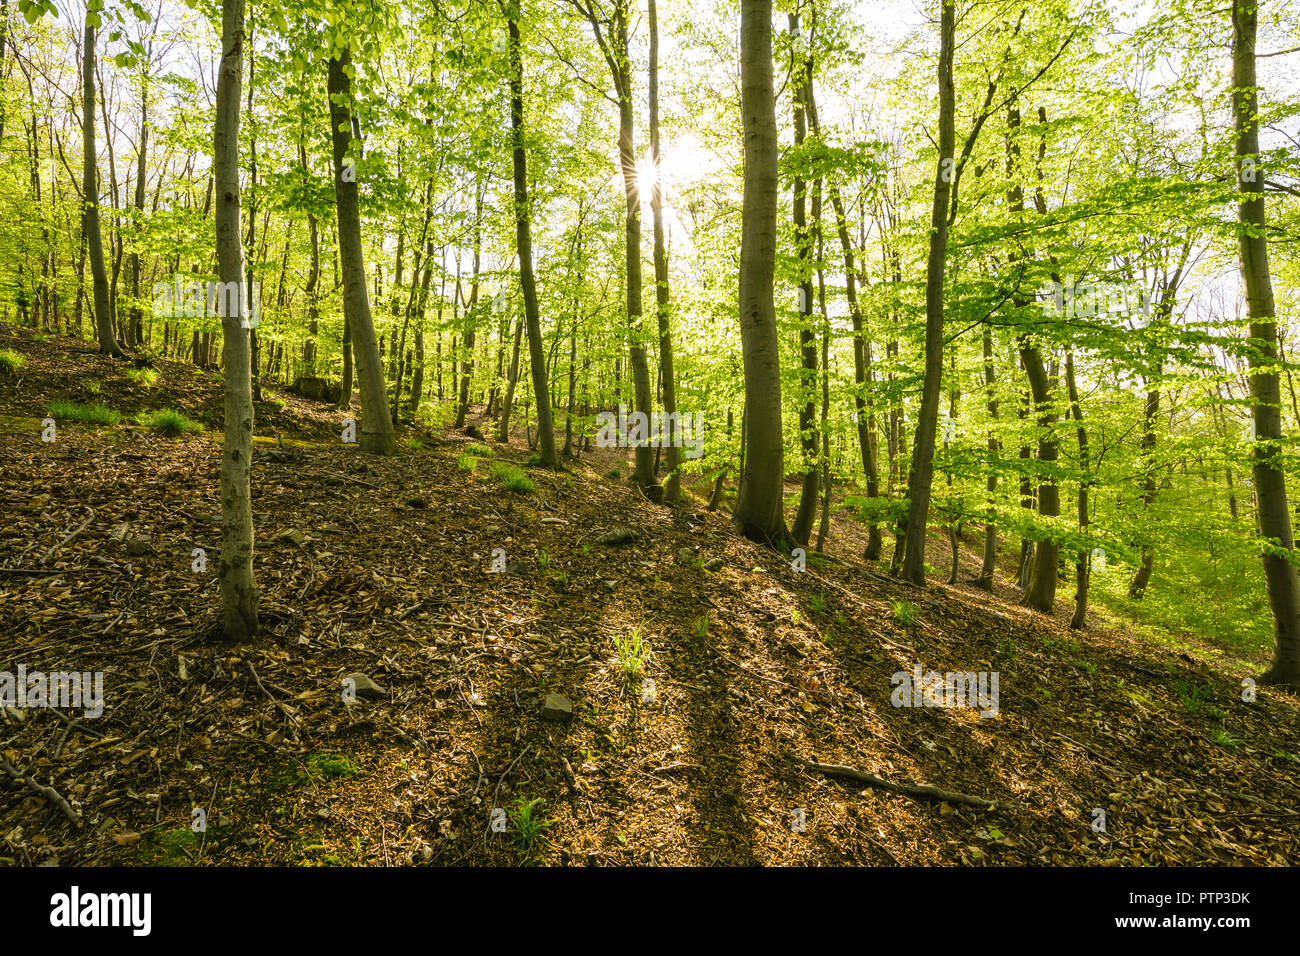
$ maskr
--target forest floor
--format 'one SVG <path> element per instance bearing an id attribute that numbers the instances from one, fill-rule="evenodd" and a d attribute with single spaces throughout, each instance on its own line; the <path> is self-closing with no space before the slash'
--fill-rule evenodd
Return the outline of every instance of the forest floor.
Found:
<path id="1" fill-rule="evenodd" d="M 513 495 L 491 480 L 491 460 L 526 463 L 527 443 L 499 444 L 469 472 L 457 467 L 466 435 L 420 432 L 392 458 L 369 457 L 339 439 L 345 413 L 271 389 L 257 411 L 254 501 L 264 636 L 248 645 L 217 644 L 221 385 L 214 374 L 163 361 L 153 387 L 128 381 L 129 363 L 101 358 L 87 342 L 0 329 L 0 344 L 27 357 L 23 370 L 0 384 L 0 671 L 103 671 L 105 711 L 95 720 L 74 711 L 0 709 L 0 752 L 13 767 L 70 801 L 77 828 L 50 798 L 0 772 L 0 864 L 637 864 L 1109 864 L 1300 864 L 1300 718 L 1296 697 L 1261 687 L 1253 704 L 1242 701 L 1242 681 L 1263 667 L 1189 644 L 1178 649 L 1109 625 L 1070 631 L 1066 581 L 1053 617 L 1019 607 L 1005 567 L 993 595 L 964 584 L 911 587 L 858 560 L 864 533 L 843 510 L 833 519 L 830 556 L 796 572 L 787 558 L 735 536 L 724 513 L 656 507 L 607 472 L 627 455 L 604 449 L 558 474 L 527 467 L 537 491 Z M 998 673 L 998 710 L 891 706 L 892 674 L 922 669 Z M 111 427 L 59 422 L 56 441 L 41 441 L 41 418 L 58 398 L 103 402 L 124 416 Z M 990 809 L 918 792 L 900 793 L 811 769 L 807 762 L 848 766 L 896 783 L 929 785 L 997 803 Z M 207 426 L 207 432 L 171 440 L 134 423 L 137 411 L 176 406 Z M 637 631 L 652 653 L 635 680 L 621 673 L 615 644 Z M 388 691 L 382 699 L 344 702 L 344 676 L 362 672 Z M 572 701 L 572 719 L 552 724 L 540 715 L 548 691 Z M 937 534 L 930 563 L 947 571 L 948 540 Z M 596 540 L 616 528 L 636 535 L 618 546 Z M 490 572 L 495 547 L 511 562 L 506 573 Z M 205 549 L 207 570 L 195 571 L 194 548 Z M 911 625 L 895 602 L 918 609 Z"/>

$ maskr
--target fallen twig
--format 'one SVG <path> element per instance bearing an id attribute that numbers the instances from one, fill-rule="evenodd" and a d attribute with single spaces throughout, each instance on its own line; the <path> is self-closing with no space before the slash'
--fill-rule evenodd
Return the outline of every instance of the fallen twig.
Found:
<path id="1" fill-rule="evenodd" d="M 0 755 L 0 767 L 13 779 L 23 783 L 55 804 L 76 827 L 80 828 L 82 824 L 80 816 L 62 796 L 54 788 L 40 784 L 29 774 L 18 770 L 4 757 Z"/>
<path id="2" fill-rule="evenodd" d="M 1007 807 L 1006 803 L 986 799 L 929 785 L 890 781 L 873 774 L 842 765 L 823 764 L 810 761 L 801 761 L 805 766 L 828 776 L 849 779 L 866 784 L 871 787 L 916 798 L 930 799 L 994 810 Z"/>
<path id="3" fill-rule="evenodd" d="M 57 551 L 88 526 L 94 517 L 94 513 L 93 509 L 88 508 L 89 513 L 84 521 L 47 550 L 38 561 L 38 564 L 45 564 L 53 555 Z"/>

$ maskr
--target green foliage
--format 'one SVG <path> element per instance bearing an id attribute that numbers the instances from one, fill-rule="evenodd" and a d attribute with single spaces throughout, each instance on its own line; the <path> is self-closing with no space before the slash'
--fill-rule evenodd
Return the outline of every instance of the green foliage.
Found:
<path id="1" fill-rule="evenodd" d="M 901 627 L 909 629 L 913 628 L 917 622 L 920 608 L 904 600 L 896 600 L 891 602 L 891 606 L 894 622 Z"/>
<path id="2" fill-rule="evenodd" d="M 25 357 L 18 353 L 10 349 L 0 349 L 0 374 L 11 376 L 16 374 L 21 371 L 26 361 Z"/>
<path id="3" fill-rule="evenodd" d="M 473 472 L 477 465 L 478 459 L 472 455 L 463 452 L 458 458 L 457 462 L 457 466 L 460 471 L 467 472 Z"/>
<path id="4" fill-rule="evenodd" d="M 329 780 L 355 777 L 359 772 L 359 768 L 353 759 L 345 755 L 318 753 L 313 753 L 307 757 L 304 762 L 309 772 L 316 776 Z"/>
<path id="5" fill-rule="evenodd" d="M 1173 685 L 1180 698 L 1184 709 L 1188 714 L 1205 716 L 1213 720 L 1222 720 L 1226 717 L 1223 712 L 1211 702 L 1208 688 L 1196 684 L 1185 679 L 1179 679 Z"/>
<path id="6" fill-rule="evenodd" d="M 643 640 L 639 626 L 626 633 L 616 633 L 613 638 L 618 664 L 626 678 L 631 679 L 640 674 L 652 653 L 648 641 Z"/>
<path id="7" fill-rule="evenodd" d="M 487 445 L 476 443 L 472 443 L 465 446 L 464 450 L 464 454 L 481 457 L 492 457 L 493 453 L 492 449 Z"/>
<path id="8" fill-rule="evenodd" d="M 510 811 L 510 818 L 517 849 L 520 855 L 522 866 L 532 866 L 540 864 L 546 849 L 545 834 L 555 823 L 546 816 L 546 804 L 543 798 L 527 799 L 521 796 L 516 801 Z"/>
<path id="9" fill-rule="evenodd" d="M 1223 748 L 1229 750 L 1236 750 L 1238 745 L 1242 743 L 1241 739 L 1222 729 L 1215 729 L 1210 732 L 1210 739 Z"/>
<path id="10" fill-rule="evenodd" d="M 125 374 L 128 379 L 134 384 L 147 388 L 153 387 L 156 383 L 158 378 L 158 374 L 155 369 L 147 366 L 139 368 L 131 368 L 126 370 Z"/>
<path id="11" fill-rule="evenodd" d="M 535 493 L 537 485 L 517 466 L 504 462 L 497 461 L 492 464 L 491 475 L 502 489 L 523 495 Z"/>
<path id="12" fill-rule="evenodd" d="M 188 433 L 202 433 L 204 429 L 202 425 L 194 421 L 178 410 L 171 408 L 165 408 L 151 411 L 142 411 L 137 416 L 138 423 L 144 427 L 149 428 L 169 437 L 178 437 Z"/>
<path id="13" fill-rule="evenodd" d="M 60 421 L 79 421 L 87 424 L 109 426 L 116 424 L 121 418 L 121 414 L 100 403 L 85 405 L 63 399 L 51 401 L 49 408 L 49 416 Z"/>

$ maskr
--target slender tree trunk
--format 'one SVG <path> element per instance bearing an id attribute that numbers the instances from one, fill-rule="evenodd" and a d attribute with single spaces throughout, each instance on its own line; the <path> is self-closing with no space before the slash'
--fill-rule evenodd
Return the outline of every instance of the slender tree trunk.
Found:
<path id="1" fill-rule="evenodd" d="M 524 324 L 522 318 L 516 320 L 511 357 L 498 425 L 497 440 L 503 443 L 508 442 L 510 431 L 510 420 L 513 408 L 515 390 L 518 378 L 521 338 Z"/>
<path id="2" fill-rule="evenodd" d="M 148 101 L 149 77 L 146 69 L 141 78 L 140 105 L 141 113 L 135 187 L 133 207 L 137 220 L 135 224 L 135 241 L 128 260 L 128 268 L 131 286 L 132 306 L 129 313 L 130 343 L 137 347 L 143 346 L 143 311 L 140 300 L 141 256 L 138 248 L 141 238 L 145 208 L 146 168 L 146 158 L 149 126 L 148 121 Z"/>
<path id="3" fill-rule="evenodd" d="M 351 137 L 352 118 L 350 113 L 351 85 L 348 70 L 351 64 L 350 50 L 345 47 L 336 58 L 331 56 L 328 66 L 328 83 L 338 216 L 339 247 L 345 295 L 352 303 L 348 315 L 362 397 L 361 450 L 368 453 L 386 455 L 397 450 L 393 427 L 388 411 L 386 387 L 371 314 L 364 265 L 355 162 L 347 163 Z"/>
<path id="4" fill-rule="evenodd" d="M 909 500 L 901 576 L 916 584 L 924 584 L 925 550 L 943 361 L 944 284 L 948 231 L 948 211 L 952 186 L 955 143 L 955 97 L 953 75 L 955 20 L 955 0 L 942 0 L 941 37 L 938 71 L 940 106 L 938 151 L 939 157 L 935 180 L 927 265 L 926 302 L 925 372 L 908 486 Z"/>
<path id="5" fill-rule="evenodd" d="M 533 260 L 528 189 L 527 158 L 524 139 L 523 54 L 516 6 L 514 15 L 508 19 L 511 71 L 511 117 L 513 140 L 513 166 L 517 247 L 528 337 L 532 381 L 538 416 L 538 438 L 542 462 L 551 469 L 559 467 L 554 438 L 553 415 L 544 356 Z"/>
<path id="6" fill-rule="evenodd" d="M 987 442 L 990 461 L 986 487 L 990 517 L 985 526 L 985 532 L 981 571 L 973 583 L 984 590 L 992 592 L 997 552 L 997 527 L 995 519 L 995 496 L 998 480 L 996 462 L 1000 449 L 1000 443 L 996 435 L 996 426 L 998 419 L 998 403 L 995 386 L 995 372 L 992 331 L 987 325 L 982 334 L 983 367 L 990 427 Z"/>
<path id="7" fill-rule="evenodd" d="M 470 299 L 465 305 L 464 354 L 456 423 L 456 428 L 463 428 L 468 411 L 470 398 L 470 389 L 474 366 L 474 356 L 480 269 L 482 199 L 482 183 L 476 179 L 474 249 Z M 456 285 L 456 301 L 460 302 L 460 263 L 458 258 Z"/>
<path id="8" fill-rule="evenodd" d="M 830 397 L 829 384 L 829 349 L 831 326 L 826 303 L 825 274 L 822 264 L 825 260 L 822 221 L 822 198 L 823 180 L 819 177 L 814 184 L 812 208 L 816 247 L 818 295 L 822 325 L 821 348 L 821 404 L 819 428 L 821 443 L 821 475 L 822 503 L 816 550 L 822 553 L 829 530 L 832 492 L 830 462 L 830 441 L 829 418 Z"/>
<path id="9" fill-rule="evenodd" d="M 1021 463 L 1022 477 L 1020 485 L 1021 505 L 1022 509 L 1031 511 L 1035 509 L 1036 503 L 1031 471 L 1033 456 L 1033 446 L 1026 441 L 1019 448 L 1018 456 Z M 1022 591 L 1027 590 L 1033 565 L 1034 541 L 1028 537 L 1022 537 L 1020 555 L 1017 570 L 1017 582 Z M 1031 392 L 1025 389 L 1017 416 L 1022 422 L 1028 419 L 1033 403 Z M 1020 368 L 1024 368 L 1022 359 Z"/>
<path id="10" fill-rule="evenodd" d="M 626 301 L 629 342 L 629 366 L 632 376 L 636 410 L 645 414 L 648 422 L 652 413 L 652 398 L 643 319 L 641 246 L 641 205 L 637 176 L 634 140 L 634 103 L 632 95 L 633 74 L 629 49 L 628 0 L 614 0 L 615 78 L 619 104 L 619 155 L 625 190 Z M 636 447 L 634 455 L 636 484 L 654 501 L 663 494 L 655 483 L 653 471 L 653 450 L 647 439 Z"/>
<path id="11" fill-rule="evenodd" d="M 798 268 L 800 371 L 800 387 L 799 426 L 804 474 L 796 517 L 790 529 L 791 537 L 800 544 L 807 545 L 816 514 L 819 492 L 820 474 L 817 460 L 818 446 L 816 423 L 817 342 L 812 320 L 814 308 L 812 280 L 813 274 L 813 251 L 806 215 L 807 183 L 796 171 L 793 182 L 793 226 Z M 805 101 L 812 77 L 811 65 L 800 61 L 800 55 L 796 49 L 792 54 L 794 148 L 799 149 L 806 140 L 806 120 Z M 801 33 L 797 14 L 789 14 L 789 29 L 792 37 Z"/>
<path id="12" fill-rule="evenodd" d="M 656 0 L 648 0 L 649 52 L 648 81 L 649 116 L 648 120 L 652 161 L 656 172 L 652 194 L 652 204 L 656 293 L 656 311 L 659 337 L 660 371 L 662 382 L 662 402 L 669 429 L 666 467 L 669 471 L 663 495 L 665 505 L 676 506 L 681 501 L 680 474 L 681 448 L 678 437 L 671 433 L 677 420 L 676 380 L 671 331 L 671 318 L 667 250 L 665 238 L 662 183 L 660 177 L 661 150 L 658 103 L 658 29 Z"/>
<path id="13" fill-rule="evenodd" d="M 1043 465 L 1037 499 L 1039 515 L 1048 518 L 1059 517 L 1059 489 L 1050 473 L 1060 453 L 1054 427 L 1059 417 L 1053 407 L 1055 382 L 1047 371 L 1040 347 L 1028 333 L 1022 333 L 1018 340 L 1021 361 L 1028 378 L 1039 436 L 1037 460 Z M 1059 545 L 1048 536 L 1036 542 L 1027 584 L 1024 588 L 1023 603 L 1045 613 L 1052 613 L 1058 577 Z M 1022 215 L 1025 209 L 1023 188 L 1019 180 L 1019 149 L 1013 135 L 1020 126 L 1019 110 L 1008 106 L 1007 121 L 1011 134 L 1007 136 L 1006 163 L 1008 180 L 1007 197 L 1008 208 L 1013 215 Z M 1018 292 L 1012 296 L 1013 305 L 1019 310 L 1033 303 L 1032 297 Z"/>
<path id="14" fill-rule="evenodd" d="M 1275 646 L 1272 663 L 1259 682 L 1300 687 L 1300 587 L 1295 566 L 1286 557 L 1294 546 L 1281 457 L 1281 394 L 1277 369 L 1275 308 L 1266 237 L 1266 212 L 1263 192 L 1264 176 L 1259 154 L 1259 89 L 1256 78 L 1255 50 L 1258 14 L 1256 0 L 1233 0 L 1233 108 L 1236 137 L 1236 160 L 1238 187 L 1239 254 L 1251 326 L 1250 379 L 1255 432 L 1253 475 L 1257 496 L 1260 534 L 1267 544 L 1263 560 L 1268 595 L 1274 619 Z"/>
<path id="15" fill-rule="evenodd" d="M 1072 416 L 1075 420 L 1079 454 L 1079 465 L 1082 476 L 1078 492 L 1078 517 L 1080 532 L 1085 533 L 1090 522 L 1089 507 L 1089 493 L 1091 485 L 1088 435 L 1081 408 L 1076 382 L 1072 350 L 1066 353 L 1066 382 Z M 1072 629 L 1083 629 L 1086 625 L 1091 564 L 1089 549 L 1085 546 L 1078 551 L 1076 558 L 1076 581 L 1075 608 L 1071 623 Z"/>
<path id="16" fill-rule="evenodd" d="M 83 134 L 83 196 L 84 200 L 83 227 L 88 247 L 93 289 L 93 303 L 97 336 L 101 352 L 117 357 L 122 355 L 115 333 L 101 234 L 98 197 L 95 113 L 95 27 L 87 23 L 84 29 L 83 47 L 82 104 Z"/>
<path id="17" fill-rule="evenodd" d="M 1149 379 L 1144 411 L 1144 427 L 1141 445 L 1145 466 L 1141 501 L 1144 513 L 1148 512 L 1155 500 L 1158 488 L 1156 466 L 1154 459 L 1157 442 L 1156 424 L 1159 413 L 1161 393 L 1159 385 L 1151 386 Z M 1154 557 L 1154 547 L 1149 538 L 1151 532 L 1149 528 L 1142 530 L 1143 539 L 1140 546 L 1140 564 L 1130 584 L 1128 595 L 1131 600 L 1143 597 L 1153 571 Z M 1156 376 L 1160 375 L 1157 367 Z"/>
<path id="18" fill-rule="evenodd" d="M 229 640 L 247 640 L 259 633 L 258 590 L 253 571 L 254 538 L 251 499 L 253 408 L 248 331 L 243 313 L 244 297 L 239 295 L 236 315 L 224 315 L 224 440 L 221 472 L 222 544 L 218 568 L 223 604 L 223 631 Z M 217 256 L 221 281 L 239 286 L 243 281 L 240 210 L 239 157 L 240 91 L 244 38 L 244 0 L 222 0 L 222 53 L 217 85 L 213 156 L 217 198 L 216 207 Z"/>
<path id="19" fill-rule="evenodd" d="M 733 518 L 737 530 L 751 539 L 781 547 L 790 541 L 783 510 L 784 461 L 783 457 L 780 352 L 773 295 L 776 243 L 776 210 L 778 190 L 778 143 L 773 86 L 771 0 L 741 0 L 741 92 L 745 158 L 739 285 L 739 305 L 745 385 L 745 406 L 742 442 L 747 445 L 743 459 L 739 494 Z"/>

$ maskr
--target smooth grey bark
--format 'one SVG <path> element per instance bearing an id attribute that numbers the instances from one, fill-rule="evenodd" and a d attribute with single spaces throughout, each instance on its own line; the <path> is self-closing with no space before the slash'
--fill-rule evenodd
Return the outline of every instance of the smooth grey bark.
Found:
<path id="1" fill-rule="evenodd" d="M 465 304 L 462 369 L 455 427 L 459 429 L 464 427 L 470 400 L 470 389 L 474 368 L 476 325 L 477 321 L 481 259 L 482 225 L 482 181 L 476 175 L 475 190 L 475 217 L 471 290 L 469 300 Z M 460 260 L 458 255 L 454 300 L 458 305 L 461 300 L 460 273 Z"/>
<path id="2" fill-rule="evenodd" d="M 980 588 L 991 592 L 993 588 L 998 536 L 995 518 L 995 496 L 998 480 L 996 468 L 990 467 L 986 483 L 990 520 L 986 522 L 981 570 L 978 576 L 972 583 Z M 1000 450 L 1000 442 L 995 433 L 995 429 L 998 418 L 998 401 L 995 386 L 995 371 L 992 332 L 986 325 L 982 335 L 983 368 L 986 393 L 986 406 L 990 421 L 995 426 L 990 428 L 987 440 L 987 446 L 992 466 Z"/>
<path id="3" fill-rule="evenodd" d="M 239 302 L 234 315 L 223 314 L 224 404 L 224 428 L 221 470 L 222 541 L 218 570 L 223 606 L 223 632 L 228 640 L 247 640 L 259 632 L 259 594 L 253 571 L 254 537 L 251 498 L 253 418 L 249 329 L 245 328 L 243 295 L 227 296 L 226 303 Z M 216 196 L 215 219 L 219 275 L 226 288 L 241 288 L 244 277 L 240 222 L 239 145 L 240 93 L 244 38 L 244 0 L 222 0 L 222 52 L 217 83 L 213 154 Z"/>
<path id="4" fill-rule="evenodd" d="M 677 412 L 675 368 L 671 332 L 670 292 L 668 281 L 668 265 L 664 223 L 662 185 L 659 176 L 661 150 L 658 102 L 658 28 L 656 0 L 648 0 L 649 54 L 648 77 L 648 118 L 651 154 L 656 173 L 652 191 L 652 205 L 656 294 L 656 313 L 658 326 L 662 401 L 667 421 L 675 422 Z M 681 449 L 675 436 L 669 433 L 666 460 L 668 478 L 664 485 L 663 499 L 665 504 L 676 507 L 681 501 L 680 476 Z"/>
<path id="5" fill-rule="evenodd" d="M 82 110 L 83 130 L 83 231 L 86 239 L 92 276 L 93 304 L 97 337 L 101 352 L 118 357 L 122 354 L 115 334 L 108 278 L 105 265 L 99 211 L 95 117 L 95 28 L 87 21 L 83 36 Z"/>
<path id="6" fill-rule="evenodd" d="M 1277 332 L 1267 244 L 1263 170 L 1259 162 L 1259 89 L 1256 77 L 1257 0 L 1233 0 L 1233 110 L 1236 139 L 1236 164 L 1238 191 L 1239 256 L 1250 321 L 1250 385 L 1255 432 L 1253 474 L 1257 495 L 1260 536 L 1266 543 L 1263 557 L 1266 585 L 1274 620 L 1274 652 L 1271 665 L 1259 679 L 1261 683 L 1300 686 L 1300 585 L 1295 567 L 1286 556 L 1294 547 L 1281 455 L 1281 396 L 1277 362 Z"/>
<path id="7" fill-rule="evenodd" d="M 521 37 L 517 14 L 508 19 L 510 64 L 511 118 L 513 145 L 512 154 L 515 200 L 516 235 L 520 277 L 528 337 L 532 382 L 537 407 L 539 452 L 543 464 L 553 469 L 559 466 L 555 445 L 552 408 L 543 349 L 539 309 L 533 263 L 527 171 L 527 157 L 524 140 L 523 61 Z"/>
<path id="8" fill-rule="evenodd" d="M 790 543 L 783 510 L 784 461 L 779 347 L 773 293 L 776 245 L 776 221 L 778 186 L 778 140 L 773 86 L 771 0 L 741 0 L 741 103 L 744 138 L 744 178 L 738 300 L 745 385 L 745 407 L 742 425 L 743 452 L 738 497 L 732 520 L 738 531 L 751 539 L 781 547 Z"/>
<path id="9" fill-rule="evenodd" d="M 503 443 L 508 442 L 509 438 L 510 420 L 513 409 L 514 396 L 518 378 L 521 339 L 524 323 L 521 318 L 516 320 L 511 357 L 498 425 L 497 440 Z"/>
<path id="10" fill-rule="evenodd" d="M 933 462 L 943 366 L 944 283 L 949 223 L 948 211 L 952 186 L 955 143 L 955 93 L 953 75 L 955 28 L 955 0 L 942 0 L 940 53 L 937 73 L 940 103 L 938 157 L 932 206 L 926 281 L 926 320 L 924 380 L 913 449 L 912 466 L 908 481 L 909 503 L 900 576 L 916 584 L 923 584 L 927 527 L 933 472 Z"/>
<path id="11" fill-rule="evenodd" d="M 796 257 L 798 261 L 800 382 L 799 429 L 804 471 L 798 507 L 789 534 L 801 545 L 808 544 L 818 505 L 820 474 L 817 459 L 816 406 L 817 342 L 813 326 L 813 249 L 807 218 L 807 183 L 797 171 L 793 179 L 792 213 Z M 806 142 L 807 128 L 805 101 L 813 78 L 810 57 L 802 61 L 798 52 L 793 51 L 791 67 L 794 145 L 797 150 Z M 791 37 L 801 35 L 798 14 L 790 14 L 788 20 Z"/>
<path id="12" fill-rule="evenodd" d="M 634 140 L 634 102 L 632 94 L 633 70 L 629 47 L 629 0 L 614 0 L 609 18 L 602 17 L 591 2 L 576 0 L 576 4 L 586 16 L 611 73 L 619 109 L 618 143 L 620 166 L 625 192 L 625 256 L 626 304 L 629 346 L 628 351 L 635 410 L 645 414 L 648 421 L 652 411 L 652 397 L 643 321 L 640 202 Z M 647 440 L 636 447 L 634 458 L 634 478 L 639 488 L 652 500 L 661 500 L 662 488 L 654 482 L 654 453 Z"/>
<path id="13" fill-rule="evenodd" d="M 363 452 L 386 455 L 396 452 L 396 442 L 388 407 L 384 372 L 375 335 L 367 288 L 362 244 L 356 164 L 345 164 L 352 138 L 351 83 L 347 69 L 351 64 L 350 50 L 346 47 L 328 60 L 328 86 L 338 223 L 339 249 L 345 298 L 350 306 L 346 311 L 357 374 L 360 382 L 362 409 L 360 447 Z"/>
<path id="14" fill-rule="evenodd" d="M 1088 435 L 1077 388 L 1072 350 L 1066 352 L 1066 382 L 1071 414 L 1076 423 L 1080 470 L 1084 476 L 1080 482 L 1077 501 L 1079 529 L 1085 533 L 1090 522 L 1089 503 L 1089 494 L 1092 483 L 1090 472 L 1091 467 Z M 1089 548 L 1083 546 L 1076 555 L 1076 581 L 1075 608 L 1070 627 L 1074 629 L 1083 629 L 1086 625 L 1091 565 Z"/>

